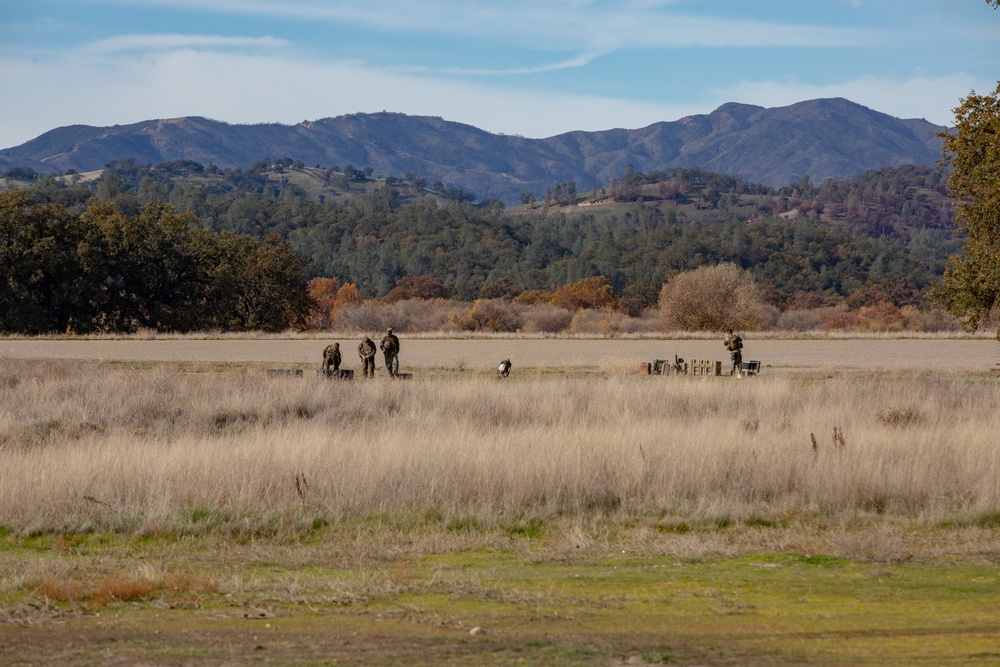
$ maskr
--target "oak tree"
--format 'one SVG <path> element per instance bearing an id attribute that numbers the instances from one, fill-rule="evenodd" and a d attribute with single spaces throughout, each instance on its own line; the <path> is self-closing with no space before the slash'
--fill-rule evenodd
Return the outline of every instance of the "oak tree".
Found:
<path id="1" fill-rule="evenodd" d="M 1000 298 L 1000 83 L 989 95 L 970 94 L 955 110 L 956 124 L 952 131 L 944 133 L 944 161 L 950 168 L 948 183 L 949 196 L 954 199 L 954 222 L 966 236 L 962 252 L 950 260 L 941 283 L 936 292 L 952 314 L 964 318 L 968 329 L 975 330 L 993 315 Z"/>

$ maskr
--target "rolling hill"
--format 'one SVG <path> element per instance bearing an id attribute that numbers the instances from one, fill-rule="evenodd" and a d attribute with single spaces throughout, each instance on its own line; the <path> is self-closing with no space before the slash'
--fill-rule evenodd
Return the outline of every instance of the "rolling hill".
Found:
<path id="1" fill-rule="evenodd" d="M 429 181 L 463 189 L 483 199 L 493 197 L 511 203 L 527 192 L 537 197 L 556 184 L 573 182 L 579 191 L 605 185 L 631 165 L 639 171 L 684 167 L 697 167 L 773 186 L 783 186 L 806 177 L 816 184 L 829 177 L 846 178 L 869 170 L 905 164 L 933 165 L 941 154 L 941 127 L 920 119 L 899 119 L 843 99 L 817 99 L 774 109 L 730 102 L 713 112 L 631 130 L 577 131 L 541 139 L 488 133 L 472 126 L 432 117 L 410 116 L 396 113 L 352 114 L 289 125 L 273 124 L 235 125 L 196 116 L 106 127 L 72 126 L 54 129 L 22 145 L 0 151 L 0 169 L 28 167 L 42 173 L 101 170 L 110 161 L 131 158 L 144 165 L 183 159 L 228 168 L 246 168 L 263 158 L 291 158 L 309 165 L 371 167 L 378 176 L 418 174 Z"/>

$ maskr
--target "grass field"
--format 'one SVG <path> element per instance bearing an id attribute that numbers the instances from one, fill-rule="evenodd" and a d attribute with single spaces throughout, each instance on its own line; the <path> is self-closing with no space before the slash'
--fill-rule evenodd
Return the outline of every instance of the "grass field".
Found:
<path id="1" fill-rule="evenodd" d="M 1000 664 L 997 590 L 1000 525 L 999 378 L 988 367 L 965 369 L 953 364 L 860 368 L 790 364 L 747 379 L 641 377 L 617 341 L 587 341 L 605 346 L 584 365 L 516 365 L 510 381 L 498 381 L 469 361 L 430 363 L 411 381 L 337 382 L 268 378 L 264 370 L 284 361 L 267 357 L 251 363 L 211 359 L 100 361 L 0 357 L 0 661 L 4 664 L 395 664 Z M 917 357 L 926 341 L 891 341 L 902 359 Z"/>

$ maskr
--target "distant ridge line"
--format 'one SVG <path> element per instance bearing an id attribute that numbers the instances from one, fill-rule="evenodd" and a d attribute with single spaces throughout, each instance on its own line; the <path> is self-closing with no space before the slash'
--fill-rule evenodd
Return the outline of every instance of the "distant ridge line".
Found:
<path id="1" fill-rule="evenodd" d="M 131 158 L 144 165 L 182 159 L 229 168 L 246 168 L 264 158 L 291 158 L 309 165 L 371 167 L 378 176 L 417 174 L 431 181 L 463 189 L 482 199 L 493 197 L 511 203 L 527 192 L 540 198 L 549 187 L 573 181 L 579 191 L 605 186 L 631 165 L 638 172 L 692 166 L 776 187 L 808 178 L 816 184 L 829 177 L 846 178 L 874 169 L 911 163 L 933 166 L 941 156 L 942 139 L 937 135 L 947 129 L 922 119 L 899 119 L 842 98 L 808 100 L 776 109 L 728 102 L 709 114 L 695 115 L 636 129 L 574 131 L 540 139 L 486 132 L 471 125 L 429 116 L 413 116 L 395 112 L 357 113 L 287 125 L 276 123 L 232 124 L 194 115 L 104 127 L 74 125 L 53 129 L 21 145 L 0 151 L 0 170 L 27 166 L 41 173 L 98 171 L 111 161 Z"/>

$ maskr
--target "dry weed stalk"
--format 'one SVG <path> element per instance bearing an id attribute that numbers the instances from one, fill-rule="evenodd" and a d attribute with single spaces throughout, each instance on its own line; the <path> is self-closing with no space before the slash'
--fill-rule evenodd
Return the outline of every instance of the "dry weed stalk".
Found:
<path id="1" fill-rule="evenodd" d="M 884 424 L 891 426 L 901 427 L 905 427 L 918 424 L 924 421 L 924 416 L 916 407 L 907 407 L 905 408 L 891 408 L 880 410 L 876 413 L 877 418 Z"/>
<path id="2" fill-rule="evenodd" d="M 295 486 L 297 494 L 303 507 L 305 507 L 307 502 L 306 498 L 309 486 L 304 473 L 295 475 Z"/>

